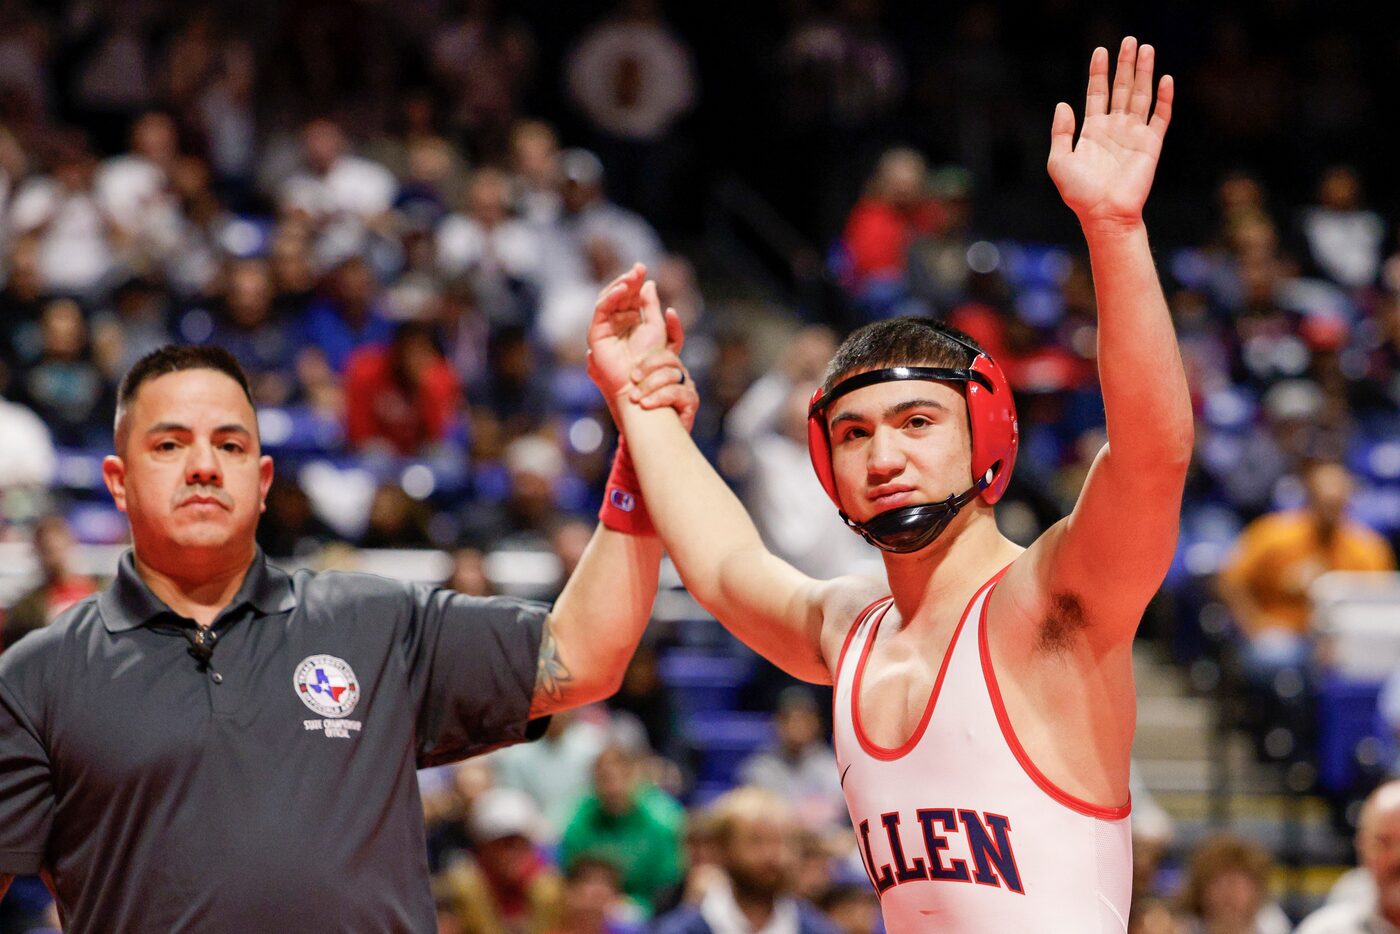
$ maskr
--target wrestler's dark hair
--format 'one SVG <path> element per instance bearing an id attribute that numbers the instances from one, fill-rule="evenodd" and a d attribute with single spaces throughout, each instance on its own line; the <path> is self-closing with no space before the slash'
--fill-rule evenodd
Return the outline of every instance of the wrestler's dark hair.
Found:
<path id="1" fill-rule="evenodd" d="M 124 445 L 124 416 L 143 384 L 161 376 L 192 369 L 211 369 L 229 376 L 239 385 L 250 405 L 254 405 L 247 377 L 234 356 L 224 348 L 208 345 L 166 345 L 148 353 L 137 361 L 123 377 L 117 392 L 114 438 L 116 450 L 120 453 Z"/>
<path id="2" fill-rule="evenodd" d="M 828 392 L 846 376 L 857 372 L 896 366 L 920 366 L 958 368 L 966 367 L 972 362 L 969 350 L 958 339 L 981 350 L 981 346 L 957 329 L 933 319 L 907 316 L 874 322 L 861 327 L 848 336 L 839 347 L 828 365 L 823 381 L 824 390 Z"/>

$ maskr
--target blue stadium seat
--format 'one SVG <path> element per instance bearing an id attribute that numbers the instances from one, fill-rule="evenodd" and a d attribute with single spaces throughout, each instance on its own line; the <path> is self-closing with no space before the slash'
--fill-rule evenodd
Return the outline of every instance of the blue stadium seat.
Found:
<path id="1" fill-rule="evenodd" d="M 732 783 L 719 781 L 704 781 L 696 783 L 686 802 L 690 808 L 702 808 L 706 807 L 734 787 Z"/>
<path id="2" fill-rule="evenodd" d="M 1353 496 L 1348 509 L 1350 515 L 1358 521 L 1384 534 L 1400 529 L 1400 487 L 1367 486 L 1361 483 Z"/>
<path id="3" fill-rule="evenodd" d="M 60 448 L 55 451 L 56 457 L 55 487 L 75 492 L 105 493 L 105 486 L 102 475 L 102 459 L 111 450 L 68 448 Z"/>
<path id="4" fill-rule="evenodd" d="M 1020 291 L 1015 300 L 1015 306 L 1018 317 L 1026 323 L 1034 327 L 1047 328 L 1058 324 L 1065 314 L 1065 303 L 1062 295 L 1056 286 L 1031 286 Z"/>
<path id="5" fill-rule="evenodd" d="M 78 503 L 70 507 L 65 514 L 76 539 L 81 542 L 97 544 L 115 544 L 124 542 L 127 537 L 128 525 L 126 516 L 109 500 L 105 502 L 90 502 Z"/>
<path id="6" fill-rule="evenodd" d="M 1253 424 L 1258 408 L 1257 401 L 1245 388 L 1236 386 L 1219 387 L 1210 392 L 1204 401 L 1203 419 L 1212 430 L 1246 432 Z"/>
<path id="7" fill-rule="evenodd" d="M 498 461 L 483 461 L 473 465 L 472 484 L 480 503 L 495 503 L 504 501 L 510 494 L 510 478 L 504 464 Z"/>
<path id="8" fill-rule="evenodd" d="M 1204 250 L 1193 248 L 1183 248 L 1171 254 L 1168 265 L 1174 279 L 1182 286 L 1193 289 L 1208 289 L 1213 273 L 1214 263 Z"/>
<path id="9" fill-rule="evenodd" d="M 1389 485 L 1400 485 L 1400 441 L 1393 438 L 1381 438 L 1360 436 L 1352 445 L 1347 458 L 1348 466 L 1356 473 L 1377 483 Z"/>
<path id="10" fill-rule="evenodd" d="M 831 278 L 839 283 L 844 289 L 849 290 L 853 289 L 855 282 L 854 261 L 846 247 L 844 240 L 838 237 L 829 244 L 824 261 L 827 273 Z"/>
<path id="11" fill-rule="evenodd" d="M 339 420 L 327 417 L 306 406 L 262 406 L 257 413 L 263 446 L 269 453 L 288 452 L 335 452 L 341 450 L 344 441 L 343 426 Z"/>
<path id="12" fill-rule="evenodd" d="M 1176 553 L 1167 574 L 1166 583 L 1170 586 L 1177 586 L 1190 579 L 1209 577 L 1215 573 L 1239 536 L 1242 526 L 1239 516 L 1230 508 L 1216 504 L 1206 503 L 1183 508 L 1182 518 Z"/>
<path id="13" fill-rule="evenodd" d="M 549 393 L 552 409 L 564 414 L 583 414 L 600 410 L 604 406 L 604 401 L 599 391 L 588 376 L 585 368 L 578 366 L 560 366 L 552 371 L 548 379 Z"/>
<path id="14" fill-rule="evenodd" d="M 670 650 L 660 658 L 659 671 L 662 681 L 669 689 L 683 715 L 733 710 L 740 690 L 750 677 L 754 668 L 753 658 L 683 650 Z"/>
<path id="15" fill-rule="evenodd" d="M 997 244 L 1001 259 L 1000 269 L 1008 284 L 1016 291 L 1028 288 L 1039 288 L 1059 291 L 1072 266 L 1072 260 L 1069 252 L 1063 248 L 1041 244 L 1029 244 L 1012 241 L 1002 241 Z"/>
<path id="16" fill-rule="evenodd" d="M 739 766 L 748 757 L 771 742 L 774 734 L 770 716 L 764 713 L 725 711 L 696 711 L 687 718 L 685 732 L 689 746 L 698 754 L 697 790 L 710 783 L 734 784 Z"/>
<path id="17" fill-rule="evenodd" d="M 1319 777 L 1321 785 L 1329 791 L 1339 793 L 1347 791 L 1357 776 L 1355 754 L 1358 744 L 1377 735 L 1377 702 L 1384 683 L 1372 681 L 1355 681 L 1328 674 L 1321 679 L 1317 692 Z"/>

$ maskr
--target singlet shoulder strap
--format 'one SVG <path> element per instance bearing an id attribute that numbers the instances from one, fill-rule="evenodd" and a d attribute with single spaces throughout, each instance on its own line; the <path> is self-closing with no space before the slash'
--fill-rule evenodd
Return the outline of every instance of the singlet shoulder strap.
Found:
<path id="1" fill-rule="evenodd" d="M 876 599 L 869 604 L 856 616 L 845 637 L 833 674 L 833 684 L 839 684 L 845 661 L 851 646 L 857 634 L 869 621 L 875 612 L 894 600 L 891 594 Z"/>

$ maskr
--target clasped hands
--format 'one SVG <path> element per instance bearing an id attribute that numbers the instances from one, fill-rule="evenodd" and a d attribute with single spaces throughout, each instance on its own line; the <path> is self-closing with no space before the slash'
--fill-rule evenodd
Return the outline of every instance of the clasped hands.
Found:
<path id="1" fill-rule="evenodd" d="M 618 405 L 635 403 L 645 409 L 674 408 L 688 431 L 692 427 L 699 402 L 695 384 L 679 355 L 684 343 L 684 331 L 675 309 L 662 310 L 655 283 L 646 278 L 646 267 L 639 262 L 600 291 L 588 332 L 588 374 L 604 395 L 619 427 Z"/>

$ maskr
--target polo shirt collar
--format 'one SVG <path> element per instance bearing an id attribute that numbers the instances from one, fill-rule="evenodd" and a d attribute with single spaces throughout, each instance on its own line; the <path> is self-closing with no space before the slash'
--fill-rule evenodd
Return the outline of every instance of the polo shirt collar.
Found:
<path id="1" fill-rule="evenodd" d="M 137 571 L 133 550 L 128 549 L 121 557 L 115 578 L 98 596 L 98 605 L 104 625 L 111 633 L 127 631 L 146 624 L 158 617 L 173 611 L 151 591 Z M 238 591 L 219 617 L 246 604 L 251 604 L 261 616 L 288 611 L 296 606 L 296 598 L 291 579 L 286 573 L 268 563 L 262 550 L 258 548 Z"/>

